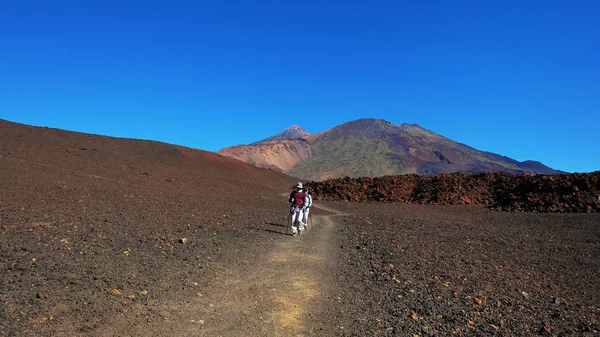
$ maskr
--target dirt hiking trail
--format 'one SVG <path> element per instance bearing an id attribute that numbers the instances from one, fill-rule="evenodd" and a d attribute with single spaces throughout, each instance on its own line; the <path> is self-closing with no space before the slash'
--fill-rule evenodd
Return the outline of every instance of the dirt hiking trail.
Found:
<path id="1" fill-rule="evenodd" d="M 334 218 L 348 214 L 315 203 L 313 206 L 331 214 L 312 215 L 312 226 L 300 236 L 292 237 L 283 222 L 268 224 L 276 228 L 267 230 L 281 234 L 276 240 L 264 245 L 258 245 L 256 251 L 251 252 L 239 251 L 239 259 L 250 261 L 249 268 L 223 268 L 214 275 L 210 286 L 199 291 L 196 298 L 187 303 L 174 301 L 169 303 L 155 303 L 151 310 L 159 313 L 164 320 L 131 327 L 125 334 L 140 336 L 297 336 L 336 334 L 330 319 L 323 320 L 322 315 L 330 315 L 333 310 L 323 303 L 322 299 L 336 298 L 336 284 L 331 271 L 336 263 L 332 231 L 335 226 Z M 99 330 L 99 335 L 121 334 L 125 332 L 123 321 Z"/>

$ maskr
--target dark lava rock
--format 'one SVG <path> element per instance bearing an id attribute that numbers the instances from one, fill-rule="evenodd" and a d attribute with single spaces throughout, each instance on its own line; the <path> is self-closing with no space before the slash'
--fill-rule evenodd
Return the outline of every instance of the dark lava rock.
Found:
<path id="1" fill-rule="evenodd" d="M 461 173 L 441 174 L 429 176 L 410 175 L 388 176 L 377 178 L 345 178 L 333 179 L 320 182 L 311 182 L 306 185 L 311 188 L 316 199 L 335 201 L 380 202 L 391 202 L 456 205 L 484 204 L 493 209 L 510 211 L 576 213 L 600 212 L 600 170 L 592 173 L 582 173 L 551 175 L 518 175 L 507 173 L 479 173 L 473 174 Z"/>

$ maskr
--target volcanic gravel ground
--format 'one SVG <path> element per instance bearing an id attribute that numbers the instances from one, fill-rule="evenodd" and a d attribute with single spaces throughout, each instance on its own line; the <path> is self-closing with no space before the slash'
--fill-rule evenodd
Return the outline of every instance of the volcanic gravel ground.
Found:
<path id="1" fill-rule="evenodd" d="M 341 218 L 338 226 L 342 268 L 336 271 L 339 282 L 349 288 L 344 307 L 354 318 L 347 336 L 443 336 L 447 335 L 548 336 L 595 336 L 600 329 L 598 318 L 600 314 L 600 216 L 596 214 L 541 214 L 496 212 L 477 206 L 451 206 L 332 203 L 333 207 L 342 208 L 354 215 Z"/>
<path id="2" fill-rule="evenodd" d="M 286 196 L 296 179 L 213 154 L 161 143 L 94 136 L 0 122 L 0 336 L 444 336 L 449 335 L 582 336 L 597 334 L 600 297 L 600 214 L 548 214 L 496 212 L 479 206 L 449 206 L 315 202 L 313 224 L 307 234 L 293 238 L 286 234 L 288 206 Z M 456 190 L 456 185 L 442 185 L 443 189 Z"/>
<path id="3" fill-rule="evenodd" d="M 270 222 L 254 217 L 256 223 L 238 227 L 189 228 L 184 224 L 156 230 L 130 230 L 126 223 L 72 224 L 33 223 L 28 226 L 10 226 L 1 233 L 8 244 L 1 249 L 4 275 L 0 294 L 2 299 L 2 332 L 9 336 L 60 335 L 103 335 L 276 336 L 318 335 L 329 336 L 427 336 L 460 335 L 573 336 L 592 335 L 598 331 L 600 262 L 600 217 L 596 214 L 543 214 L 498 212 L 474 206 L 455 206 L 325 203 L 331 210 L 344 210 L 348 215 L 314 210 L 316 225 L 304 235 L 294 238 L 285 234 L 285 218 L 276 214 Z M 177 243 L 177 237 L 189 238 L 188 244 Z"/>

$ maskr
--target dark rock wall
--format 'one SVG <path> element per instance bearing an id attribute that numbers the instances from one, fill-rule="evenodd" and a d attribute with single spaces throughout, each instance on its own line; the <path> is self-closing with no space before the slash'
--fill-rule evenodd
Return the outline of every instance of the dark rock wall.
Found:
<path id="1" fill-rule="evenodd" d="M 388 176 L 377 178 L 341 178 L 318 182 L 311 182 L 306 185 L 311 188 L 316 199 L 336 201 L 375 202 L 392 202 L 458 205 L 480 204 L 489 205 L 490 208 L 511 211 L 548 212 L 600 212 L 600 170 L 592 173 L 582 173 L 555 175 L 520 175 L 505 173 L 485 173 L 469 174 L 461 173 L 441 174 L 430 176 L 408 175 Z"/>

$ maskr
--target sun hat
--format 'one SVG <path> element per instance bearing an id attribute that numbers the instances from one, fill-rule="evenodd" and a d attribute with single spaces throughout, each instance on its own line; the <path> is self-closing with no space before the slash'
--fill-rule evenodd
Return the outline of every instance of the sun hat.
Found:
<path id="1" fill-rule="evenodd" d="M 303 184 L 301 182 L 297 182 L 299 183 L 296 185 L 296 188 L 301 189 L 303 189 Z"/>

